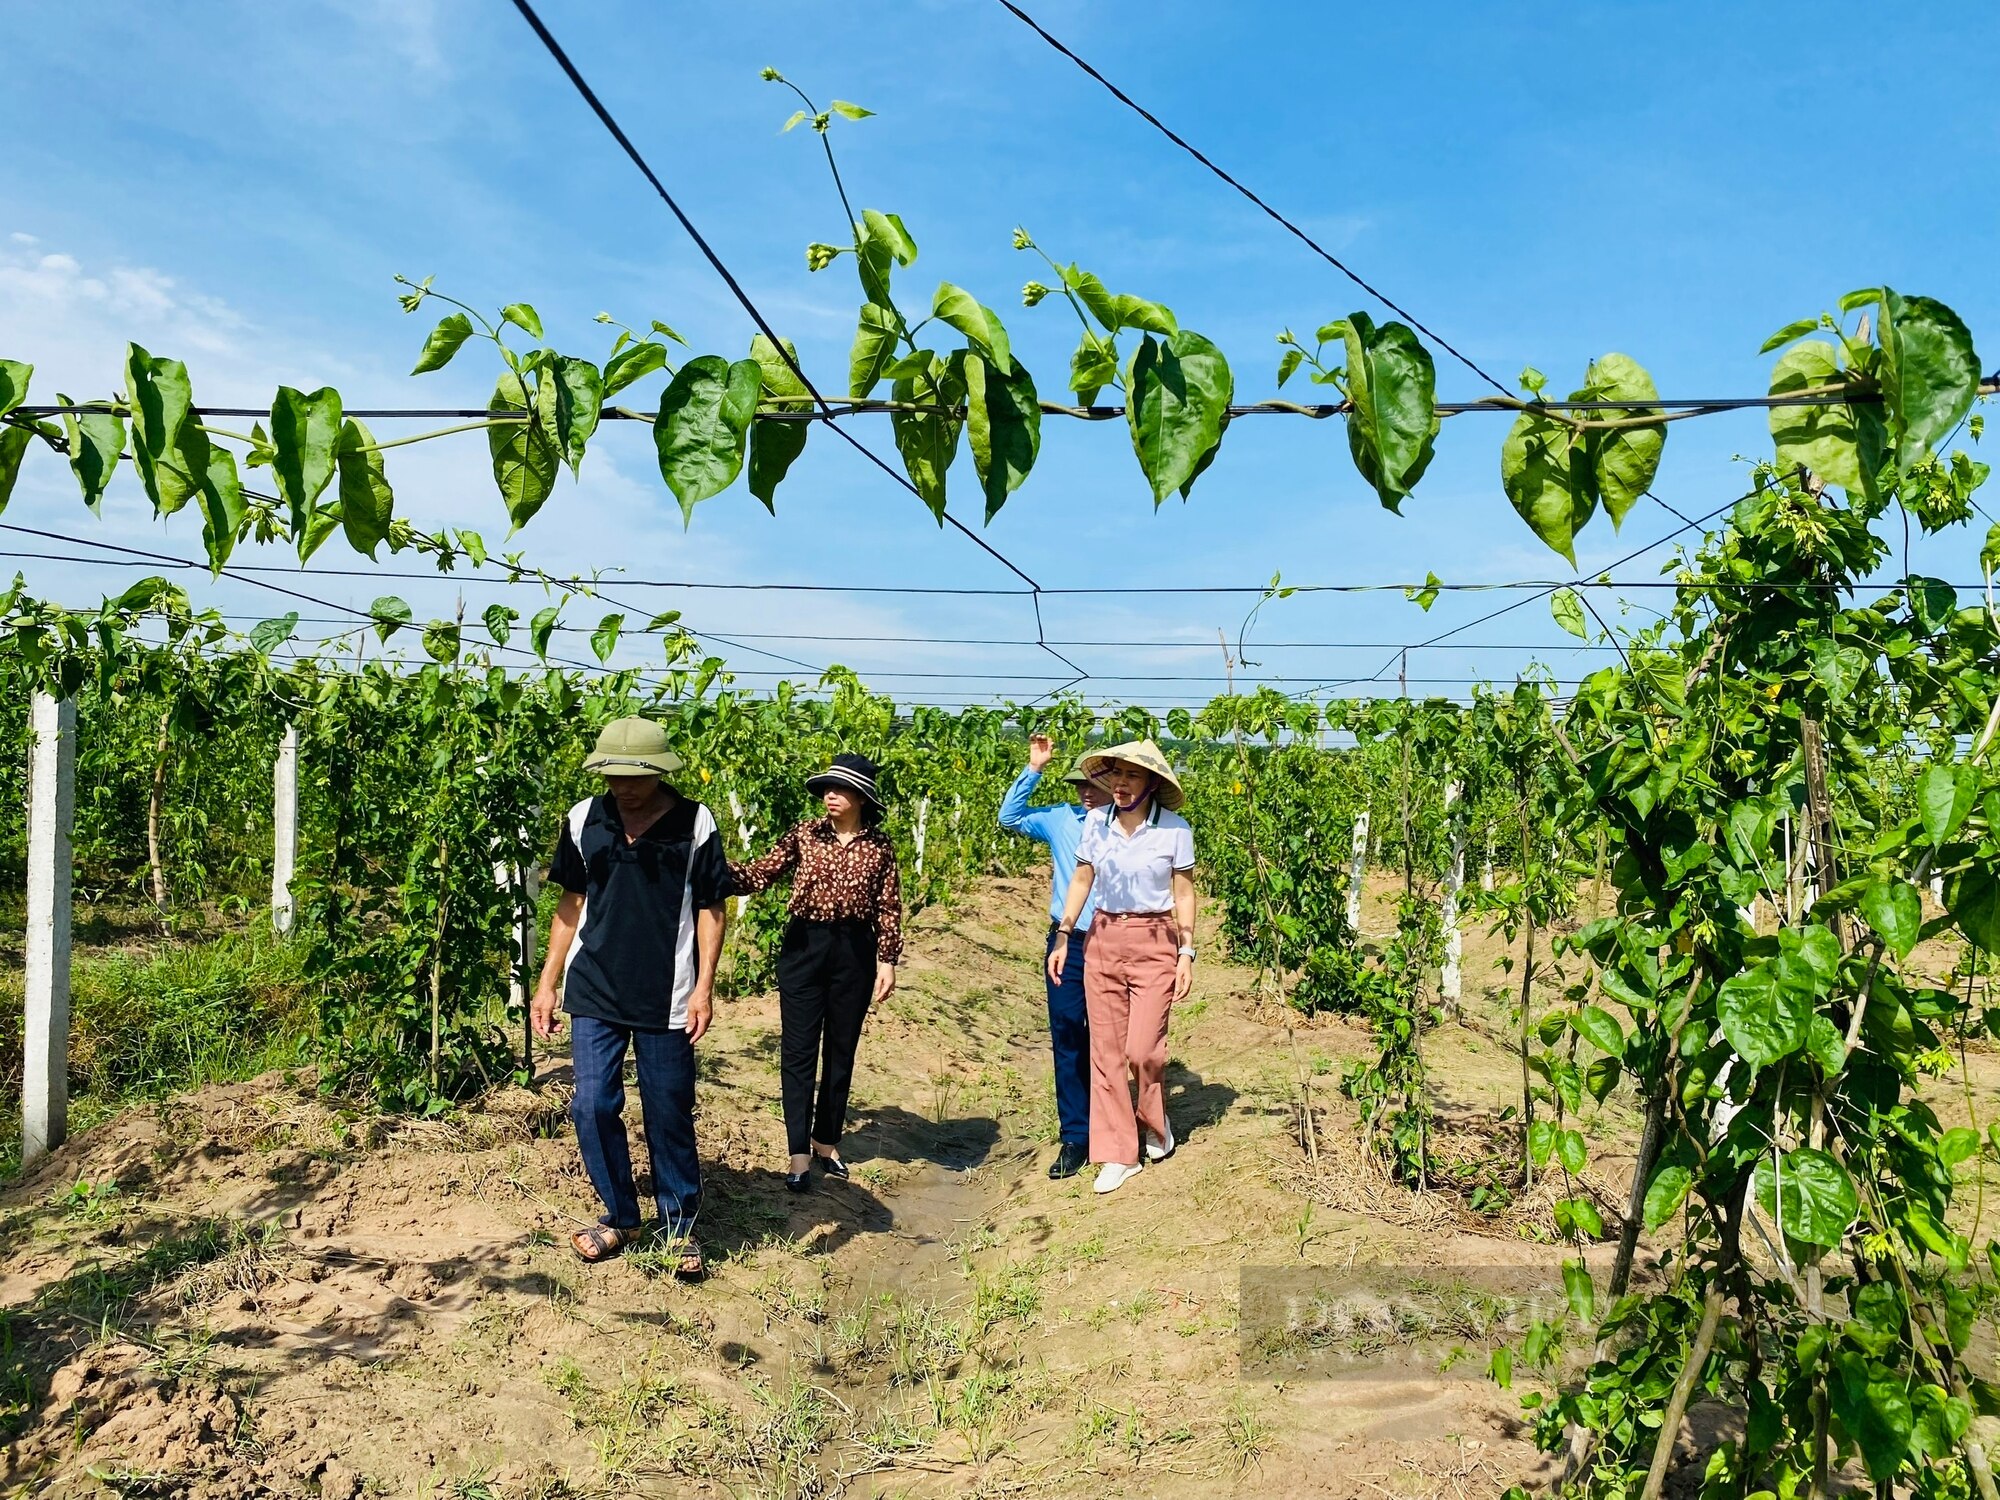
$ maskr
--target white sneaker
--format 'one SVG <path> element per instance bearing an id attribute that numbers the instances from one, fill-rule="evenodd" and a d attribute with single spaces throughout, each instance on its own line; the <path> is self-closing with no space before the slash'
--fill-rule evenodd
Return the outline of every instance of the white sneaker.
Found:
<path id="1" fill-rule="evenodd" d="M 1131 1165 L 1111 1163 L 1103 1166 L 1094 1183 L 1095 1193 L 1104 1194 L 1114 1191 L 1130 1178 L 1138 1176 L 1142 1169 L 1137 1163 Z"/>
<path id="2" fill-rule="evenodd" d="M 1166 1134 L 1163 1141 L 1153 1138 L 1150 1132 L 1141 1132 L 1146 1136 L 1144 1151 L 1147 1160 L 1153 1162 L 1161 1161 L 1172 1155 L 1177 1146 L 1169 1119 L 1166 1128 Z"/>

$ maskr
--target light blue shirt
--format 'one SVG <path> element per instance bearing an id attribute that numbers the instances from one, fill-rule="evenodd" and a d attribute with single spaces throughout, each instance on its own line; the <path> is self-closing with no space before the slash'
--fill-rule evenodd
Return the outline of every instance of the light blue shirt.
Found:
<path id="1" fill-rule="evenodd" d="M 1002 800 L 998 818 L 1001 827 L 1048 845 L 1052 851 L 1050 919 L 1060 922 L 1075 864 L 1086 811 L 1078 804 L 1059 804 L 1030 809 L 1029 800 L 1040 781 L 1042 772 L 1027 768 L 1015 779 Z M 1088 930 L 1095 908 L 1095 891 L 1086 902 L 1076 925 L 1078 930 Z"/>

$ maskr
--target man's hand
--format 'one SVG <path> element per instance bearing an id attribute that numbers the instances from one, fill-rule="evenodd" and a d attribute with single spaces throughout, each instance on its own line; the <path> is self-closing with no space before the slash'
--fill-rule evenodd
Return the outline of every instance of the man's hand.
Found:
<path id="1" fill-rule="evenodd" d="M 878 1004 L 886 1000 L 894 990 L 896 985 L 896 965 L 878 961 L 876 978 L 872 996 L 872 1003 Z"/>
<path id="2" fill-rule="evenodd" d="M 698 985 L 689 997 L 686 1027 L 691 1044 L 699 1042 L 711 1024 L 713 1016 L 713 1003 L 712 990 Z"/>
<path id="3" fill-rule="evenodd" d="M 1051 983 L 1061 985 L 1069 946 L 1069 935 L 1058 932 L 1048 955 L 1046 968 Z"/>
<path id="4" fill-rule="evenodd" d="M 552 1038 L 561 1030 L 562 1022 L 558 998 L 552 987 L 538 987 L 532 999 L 530 1007 L 530 1019 L 534 1033 L 544 1039 Z"/>
<path id="5" fill-rule="evenodd" d="M 1193 976 L 1193 959 L 1182 953 L 1178 958 L 1174 985 L 1173 998 L 1175 1004 L 1185 999 L 1190 990 Z"/>
<path id="6" fill-rule="evenodd" d="M 1044 733 L 1034 733 L 1029 738 L 1029 748 L 1028 763 L 1029 769 L 1039 773 L 1045 768 L 1053 756 L 1054 748 L 1051 738 Z"/>

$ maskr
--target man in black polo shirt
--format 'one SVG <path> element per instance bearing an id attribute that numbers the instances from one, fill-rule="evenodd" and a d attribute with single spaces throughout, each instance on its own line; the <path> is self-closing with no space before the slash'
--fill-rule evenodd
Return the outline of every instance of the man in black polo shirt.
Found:
<path id="1" fill-rule="evenodd" d="M 657 1209 L 662 1229 L 679 1242 L 678 1275 L 697 1278 L 704 1266 L 692 1233 L 702 1192 L 694 1126 L 695 1064 L 693 1049 L 712 1019 L 712 987 L 724 934 L 730 877 L 714 819 L 706 807 L 683 798 L 662 779 L 682 768 L 659 724 L 629 717 L 607 724 L 584 768 L 605 776 L 606 794 L 577 803 L 564 822 L 550 876 L 563 889 L 530 1015 L 537 1034 L 549 1038 L 560 1028 L 556 985 L 562 979 L 561 1008 L 572 1017 L 575 1094 L 571 1110 L 584 1166 L 607 1210 L 600 1223 L 571 1237 L 577 1255 L 588 1262 L 605 1260 L 636 1239 L 641 1223 L 623 1111 L 622 1067 L 628 1047 L 634 1052 Z"/>

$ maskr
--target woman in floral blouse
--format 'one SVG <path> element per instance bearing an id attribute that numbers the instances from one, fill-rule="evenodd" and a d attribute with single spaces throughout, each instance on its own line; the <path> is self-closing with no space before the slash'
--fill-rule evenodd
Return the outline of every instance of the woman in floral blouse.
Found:
<path id="1" fill-rule="evenodd" d="M 828 1175 L 845 1179 L 849 1173 L 838 1152 L 861 1028 L 869 1005 L 891 994 L 901 953 L 901 897 L 895 849 L 878 827 L 884 813 L 872 760 L 844 753 L 806 786 L 822 799 L 827 814 L 790 829 L 767 854 L 750 863 L 730 865 L 734 891 L 754 895 L 791 873 L 790 917 L 776 962 L 780 995 L 782 1101 L 790 1154 L 786 1186 L 797 1193 L 809 1189 L 814 1157 Z"/>

